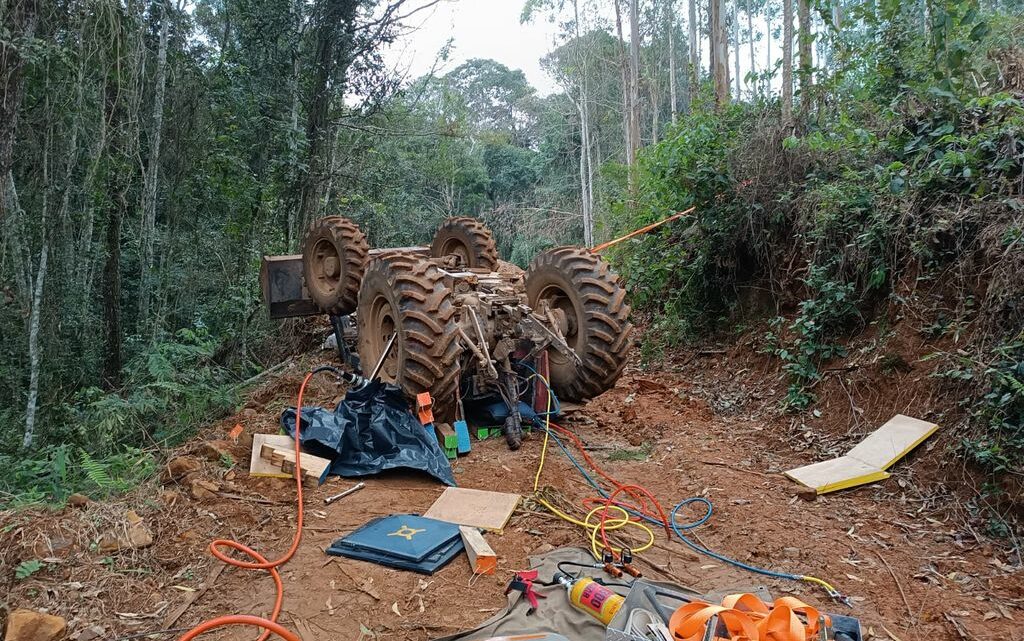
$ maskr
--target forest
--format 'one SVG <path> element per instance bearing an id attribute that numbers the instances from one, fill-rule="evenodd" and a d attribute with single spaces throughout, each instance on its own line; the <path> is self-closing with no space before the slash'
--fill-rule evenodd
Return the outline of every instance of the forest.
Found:
<path id="1" fill-rule="evenodd" d="M 611 254 L 644 321 L 641 358 L 656 362 L 678 346 L 758 329 L 758 346 L 787 375 L 786 411 L 814 412 L 816 388 L 830 362 L 847 355 L 846 337 L 908 317 L 941 345 L 920 364 L 964 413 L 952 449 L 986 477 L 990 494 L 1024 473 L 1024 112 L 1024 11 L 1017 0 L 525 0 L 521 20 L 556 24 L 559 38 L 541 62 L 560 89 L 542 96 L 521 71 L 484 58 L 447 65 L 448 50 L 438 52 L 433 72 L 416 78 L 386 65 L 382 49 L 402 40 L 439 0 L 0 0 L 0 468 L 0 503 L 58 503 L 73 491 L 119 492 L 155 472 L 162 452 L 237 405 L 249 379 L 311 341 L 300 323 L 271 323 L 264 313 L 258 281 L 261 256 L 296 251 L 307 224 L 324 215 L 344 215 L 359 223 L 374 247 L 421 245 L 449 215 L 477 216 L 494 229 L 503 258 L 522 266 L 541 249 L 568 243 L 590 246 L 694 206 L 693 214 Z"/>

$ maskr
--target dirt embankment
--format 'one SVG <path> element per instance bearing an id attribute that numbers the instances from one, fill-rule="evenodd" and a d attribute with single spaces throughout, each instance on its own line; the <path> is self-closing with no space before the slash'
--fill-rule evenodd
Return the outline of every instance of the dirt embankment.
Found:
<path id="1" fill-rule="evenodd" d="M 1005 544 L 984 537 L 974 525 L 961 492 L 947 485 L 948 402 L 914 364 L 920 346 L 901 343 L 898 332 L 884 340 L 885 348 L 860 362 L 855 355 L 819 386 L 819 415 L 790 416 L 777 408 L 784 387 L 775 364 L 757 354 L 752 335 L 727 348 L 714 347 L 677 353 L 662 367 L 631 368 L 616 388 L 565 418 L 601 465 L 624 482 L 644 483 L 667 507 L 691 495 L 713 500 L 715 515 L 694 536 L 705 545 L 750 564 L 826 578 L 854 599 L 851 610 L 830 602 L 813 586 L 757 576 L 698 554 L 659 532 L 656 546 L 640 557 L 647 574 L 705 591 L 766 585 L 775 595 L 793 593 L 814 604 L 861 617 L 867 638 L 899 641 L 1024 639 L 1024 570 Z M 180 453 L 202 459 L 199 469 L 162 484 L 155 481 L 120 499 L 52 512 L 6 512 L 0 515 L 0 576 L 8 589 L 8 606 L 44 609 L 68 618 L 71 639 L 106 639 L 166 628 L 185 628 L 224 613 L 269 614 L 275 591 L 267 574 L 222 567 L 206 549 L 213 538 L 234 538 L 274 558 L 288 548 L 295 526 L 292 483 L 284 480 L 248 478 L 248 441 L 253 433 L 275 431 L 280 410 L 290 403 L 311 356 L 255 391 L 241 413 L 215 425 Z M 308 639 L 432 638 L 472 626 L 500 608 L 510 572 L 527 567 L 527 556 L 557 546 L 587 544 L 579 528 L 552 517 L 527 498 L 503 534 L 487 537 L 500 558 L 498 574 L 474 578 L 463 558 L 429 578 L 323 554 L 331 541 L 379 514 L 424 511 L 443 490 L 428 478 L 405 474 L 389 474 L 367 479 L 367 489 L 327 507 L 321 499 L 351 484 L 338 478 L 309 493 L 303 541 L 296 556 L 281 570 L 286 593 L 281 621 Z M 893 479 L 806 502 L 780 471 L 837 454 L 897 411 L 939 422 L 944 429 L 893 470 Z M 530 493 L 543 439 L 533 434 L 518 453 L 507 450 L 502 439 L 474 443 L 473 452 L 453 465 L 460 486 Z M 542 480 L 572 506 L 594 493 L 565 458 L 552 450 Z M 134 510 L 154 537 L 149 547 L 105 553 L 94 544 L 109 530 L 126 527 L 126 511 Z M 203 458 L 203 442 L 222 441 L 237 422 L 245 428 L 237 443 L 225 441 L 230 457 Z M 341 392 L 319 381 L 309 394 L 310 402 L 333 404 Z M 44 558 L 45 567 L 21 581 L 12 577 L 19 562 Z M 910 367 L 880 372 L 888 353 L 900 356 Z M 251 639 L 254 630 L 238 628 L 211 638 Z"/>

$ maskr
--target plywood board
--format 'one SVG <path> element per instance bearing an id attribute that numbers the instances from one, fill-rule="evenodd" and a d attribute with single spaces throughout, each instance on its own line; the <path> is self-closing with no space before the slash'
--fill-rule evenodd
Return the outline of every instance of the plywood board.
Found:
<path id="1" fill-rule="evenodd" d="M 251 476 L 262 477 L 291 478 L 291 474 L 284 473 L 280 467 L 274 465 L 268 460 L 262 458 L 261 454 L 264 444 L 285 446 L 293 444 L 291 437 L 286 435 L 266 434 L 253 434 L 253 440 L 249 472 Z"/>
<path id="2" fill-rule="evenodd" d="M 505 526 L 519 502 L 521 497 L 517 494 L 504 493 L 462 488 L 448 487 L 427 511 L 424 515 L 426 517 L 500 533 Z"/>
<path id="3" fill-rule="evenodd" d="M 844 456 L 785 471 L 785 475 L 794 480 L 810 488 L 814 489 L 820 494 L 847 488 L 884 479 L 889 477 L 888 473 L 849 456 Z"/>
<path id="4" fill-rule="evenodd" d="M 903 415 L 896 415 L 849 451 L 847 455 L 882 470 L 887 469 L 937 430 L 938 425 Z"/>
<path id="5" fill-rule="evenodd" d="M 888 478 L 886 470 L 898 461 L 937 430 L 938 425 L 903 415 L 896 415 L 868 436 L 844 456 L 790 470 L 784 473 L 790 478 L 815 490 L 820 494 L 848 488 Z"/>

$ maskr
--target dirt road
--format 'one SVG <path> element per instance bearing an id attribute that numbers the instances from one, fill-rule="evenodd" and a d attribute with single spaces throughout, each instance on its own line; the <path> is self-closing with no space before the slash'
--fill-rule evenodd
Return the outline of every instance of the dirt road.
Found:
<path id="1" fill-rule="evenodd" d="M 822 591 L 808 584 L 761 577 L 697 554 L 659 532 L 656 547 L 641 556 L 641 567 L 652 577 L 676 581 L 701 591 L 767 586 L 773 595 L 792 594 L 824 608 L 860 617 L 867 638 L 898 641 L 1023 639 L 1024 574 L 998 545 L 972 531 L 940 498 L 917 485 L 936 459 L 925 451 L 908 458 L 888 481 L 807 502 L 779 472 L 824 457 L 825 445 L 813 435 L 779 428 L 764 403 L 722 403 L 729 395 L 770 396 L 742 384 L 714 354 L 673 373 L 631 369 L 614 390 L 566 417 L 564 424 L 577 432 L 598 462 L 622 481 L 643 483 L 668 507 L 687 496 L 703 496 L 714 502 L 714 515 L 695 535 L 706 545 L 743 562 L 828 579 L 854 600 L 852 609 L 829 602 Z M 177 607 L 192 602 L 169 627 L 183 628 L 220 613 L 269 613 L 275 591 L 265 573 L 222 568 L 204 549 L 217 536 L 238 539 L 272 558 L 288 547 L 295 523 L 290 481 L 247 478 L 246 435 L 230 447 L 237 469 L 210 460 L 196 476 L 218 485 L 219 493 L 196 500 L 187 487 L 149 485 L 120 500 L 50 514 L 3 513 L 4 580 L 17 563 L 36 554 L 53 559 L 44 571 L 10 585 L 11 606 L 47 608 L 68 618 L 77 639 L 109 638 L 162 628 Z M 323 507 L 322 498 L 352 484 L 336 477 L 308 496 L 304 539 L 297 555 L 282 571 L 286 594 L 281 621 L 309 639 L 432 638 L 472 626 L 500 608 L 511 571 L 527 568 L 526 557 L 554 546 L 586 544 L 581 531 L 526 499 L 504 533 L 487 537 L 500 558 L 498 575 L 473 578 L 463 558 L 429 578 L 323 554 L 332 540 L 376 515 L 424 511 L 443 489 L 420 475 L 392 474 L 367 479 L 367 488 L 338 503 Z M 542 438 L 534 433 L 519 452 L 509 452 L 501 438 L 474 444 L 473 452 L 454 463 L 456 478 L 461 486 L 531 494 Z M 288 404 L 302 374 L 295 368 L 253 394 L 247 410 L 210 428 L 205 438 L 221 438 L 238 421 L 247 433 L 274 431 L 280 410 Z M 126 509 L 134 509 L 153 531 L 156 543 L 143 549 L 107 555 L 89 548 L 98 533 L 122 520 Z M 576 470 L 554 449 L 541 481 L 574 504 L 593 493 Z M 322 384 L 312 392 L 310 402 L 333 403 L 338 392 Z M 209 635 L 220 639 L 252 639 L 251 629 L 237 629 Z"/>

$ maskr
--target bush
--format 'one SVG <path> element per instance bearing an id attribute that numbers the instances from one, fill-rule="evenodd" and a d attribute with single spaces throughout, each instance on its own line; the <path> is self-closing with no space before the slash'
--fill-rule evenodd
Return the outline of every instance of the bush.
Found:
<path id="1" fill-rule="evenodd" d="M 61 503 L 71 493 L 84 492 L 94 496 L 121 493 L 152 474 L 162 449 L 182 442 L 200 427 L 229 413 L 239 403 L 239 388 L 229 380 L 229 372 L 213 360 L 217 345 L 203 328 L 180 330 L 170 339 L 155 343 L 126 365 L 126 382 L 122 390 L 109 392 L 93 387 L 81 391 L 59 411 L 48 415 L 62 417 L 61 421 L 39 432 L 47 437 L 34 451 L 0 454 L 0 489 L 12 504 L 43 502 Z"/>

